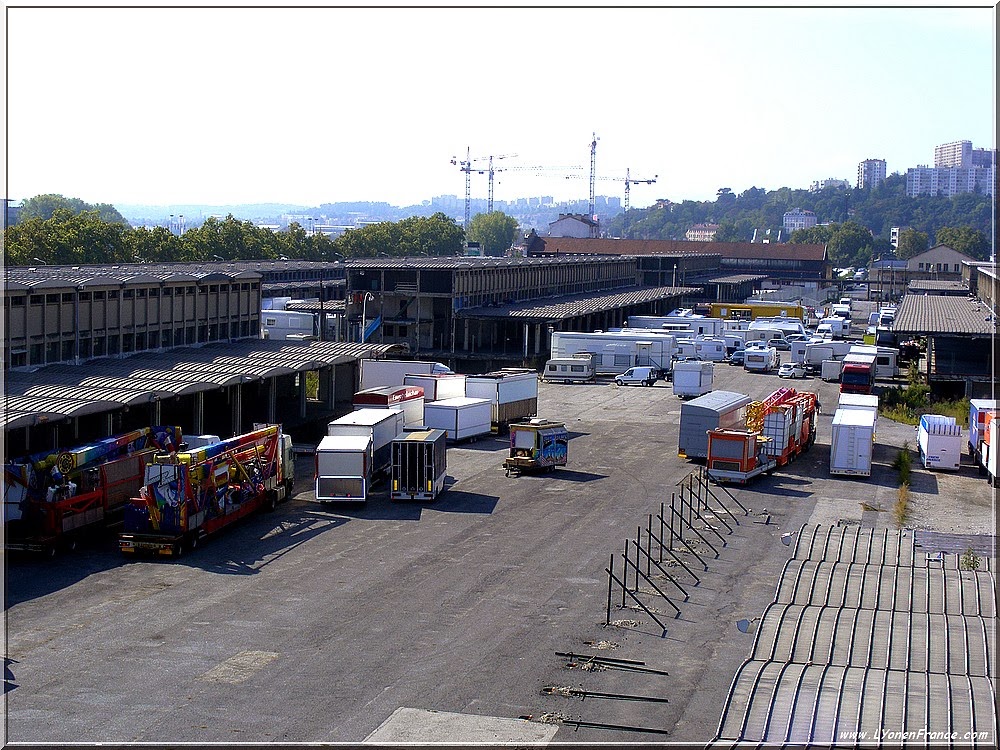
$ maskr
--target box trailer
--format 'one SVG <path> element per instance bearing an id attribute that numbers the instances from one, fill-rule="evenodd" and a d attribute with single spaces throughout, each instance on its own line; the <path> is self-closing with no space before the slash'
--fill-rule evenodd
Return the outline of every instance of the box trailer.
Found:
<path id="1" fill-rule="evenodd" d="M 744 361 L 744 368 L 749 371 L 766 372 L 770 372 L 778 366 L 779 362 L 779 357 L 775 348 L 767 346 L 754 346 L 745 348 Z"/>
<path id="2" fill-rule="evenodd" d="M 422 387 L 425 405 L 429 402 L 448 399 L 466 397 L 466 375 L 455 373 L 431 373 L 423 375 L 408 374 L 404 376 L 403 383 L 407 386 L 415 386 Z"/>
<path id="3" fill-rule="evenodd" d="M 459 441 L 492 433 L 492 405 L 489 399 L 462 397 L 429 402 L 425 404 L 425 426 L 429 429 L 440 429 L 446 432 L 448 441 Z"/>
<path id="4" fill-rule="evenodd" d="M 968 444 L 969 454 L 978 465 L 982 465 L 980 454 L 980 445 L 985 437 L 985 429 L 987 421 L 987 415 L 996 415 L 999 401 L 995 399 L 971 399 L 970 404 L 970 410 L 968 422 L 969 428 Z"/>
<path id="5" fill-rule="evenodd" d="M 673 373 L 673 394 L 682 398 L 693 398 L 701 396 L 713 390 L 714 374 L 714 366 L 712 362 L 704 361 L 683 361 L 674 364 Z"/>
<path id="6" fill-rule="evenodd" d="M 826 382 L 839 382 L 843 364 L 842 360 L 827 359 L 822 361 L 820 371 L 821 379 Z"/>
<path id="7" fill-rule="evenodd" d="M 681 404 L 681 411 L 678 444 L 678 455 L 683 458 L 707 458 L 708 445 L 707 432 L 712 429 L 725 428 L 741 429 L 745 427 L 747 407 L 752 401 L 748 395 L 726 391 L 716 390 Z"/>
<path id="8" fill-rule="evenodd" d="M 411 428 L 423 426 L 424 393 L 422 387 L 398 385 L 372 388 L 360 391 L 354 395 L 353 404 L 355 410 L 366 409 L 390 409 L 402 411 L 404 419 L 404 428 Z"/>
<path id="9" fill-rule="evenodd" d="M 316 501 L 322 503 L 352 503 L 365 502 L 369 493 L 372 479 L 372 439 L 370 435 L 347 435 L 341 434 L 325 436 L 320 442 L 315 452 L 314 497 Z"/>
<path id="10" fill-rule="evenodd" d="M 356 410 L 328 423 L 327 436 L 343 435 L 348 436 L 369 436 L 372 441 L 372 463 L 370 473 L 374 479 L 381 474 L 388 474 L 391 458 L 391 442 L 404 431 L 404 418 L 402 410 L 394 409 L 365 408 Z"/>
<path id="11" fill-rule="evenodd" d="M 549 472 L 557 466 L 563 466 L 567 464 L 569 434 L 563 423 L 539 418 L 535 418 L 522 422 L 510 424 L 509 452 L 504 464 L 506 474 L 543 470 Z"/>
<path id="12" fill-rule="evenodd" d="M 684 330 L 690 332 L 691 337 L 700 336 L 717 336 L 723 332 L 723 322 L 721 318 L 716 318 L 690 315 L 676 316 L 637 316 L 628 316 L 627 322 L 628 328 L 656 329 L 665 331 Z"/>
<path id="13" fill-rule="evenodd" d="M 508 368 L 480 375 L 469 375 L 466 379 L 466 396 L 472 398 L 485 398 L 491 401 L 491 420 L 494 431 L 499 431 L 514 421 L 533 416 L 537 413 L 538 395 L 538 374 L 533 370 L 518 368 Z"/>
<path id="14" fill-rule="evenodd" d="M 875 414 L 869 410 L 853 409 L 838 409 L 834 416 L 831 427 L 831 444 L 830 473 L 834 475 L 857 476 L 867 477 L 871 475 L 872 456 L 875 431 Z"/>
<path id="15" fill-rule="evenodd" d="M 873 394 L 841 393 L 838 402 L 838 409 L 857 409 L 871 411 L 875 416 L 875 432 L 872 437 L 877 436 L 877 428 L 879 399 L 877 395 Z"/>
<path id="16" fill-rule="evenodd" d="M 953 416 L 926 414 L 921 416 L 917 429 L 917 443 L 919 455 L 924 468 L 953 471 L 959 471 L 962 448 L 962 429 Z"/>
<path id="17" fill-rule="evenodd" d="M 392 441 L 391 480 L 390 499 L 395 500 L 434 500 L 444 489 L 447 466 L 446 433 L 442 430 L 433 429 L 407 432 Z"/>
<path id="18" fill-rule="evenodd" d="M 996 447 L 1000 446 L 998 434 L 998 428 L 1000 421 L 996 419 L 996 413 L 989 413 L 986 417 L 984 426 L 981 432 L 981 437 L 979 445 L 979 455 L 980 473 L 987 474 L 989 484 L 994 485 L 996 481 L 997 463 Z"/>
<path id="19" fill-rule="evenodd" d="M 452 372 L 449 368 L 443 364 L 435 362 L 363 358 L 359 360 L 360 374 L 360 385 L 359 390 L 367 390 L 372 388 L 403 385 L 403 380 L 406 374 L 438 374 Z"/>

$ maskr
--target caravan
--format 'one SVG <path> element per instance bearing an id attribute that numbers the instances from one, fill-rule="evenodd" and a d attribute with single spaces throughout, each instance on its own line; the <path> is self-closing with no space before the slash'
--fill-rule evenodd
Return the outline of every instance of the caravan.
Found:
<path id="1" fill-rule="evenodd" d="M 669 371 L 677 351 L 674 337 L 651 330 L 645 331 L 626 330 L 617 332 L 596 331 L 591 333 L 554 331 L 551 338 L 551 359 L 561 359 L 573 356 L 579 352 L 586 352 L 594 355 L 594 365 L 597 374 L 616 375 L 631 367 L 640 366 L 656 367 L 663 374 Z"/>

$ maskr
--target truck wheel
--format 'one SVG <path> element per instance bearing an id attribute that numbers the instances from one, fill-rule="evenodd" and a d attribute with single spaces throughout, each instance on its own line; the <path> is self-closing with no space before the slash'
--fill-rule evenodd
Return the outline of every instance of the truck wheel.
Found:
<path id="1" fill-rule="evenodd" d="M 65 547 L 66 551 L 71 552 L 75 552 L 78 546 L 78 542 L 75 538 L 71 538 L 66 542 Z"/>
<path id="2" fill-rule="evenodd" d="M 171 552 L 173 557 L 178 558 L 182 557 L 183 551 L 183 545 L 179 542 L 172 545 Z"/>
<path id="3" fill-rule="evenodd" d="M 277 493 L 269 490 L 266 503 L 266 508 L 268 512 L 272 512 L 276 510 L 277 506 Z"/>
<path id="4" fill-rule="evenodd" d="M 189 537 L 187 545 L 189 551 L 194 551 L 198 546 L 200 540 L 198 534 L 194 533 Z"/>

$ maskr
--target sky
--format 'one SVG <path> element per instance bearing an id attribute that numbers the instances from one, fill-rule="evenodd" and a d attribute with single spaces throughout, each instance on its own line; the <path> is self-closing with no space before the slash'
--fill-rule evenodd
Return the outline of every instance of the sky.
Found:
<path id="1" fill-rule="evenodd" d="M 713 200 L 720 188 L 803 188 L 829 177 L 855 182 L 858 161 L 885 158 L 889 173 L 932 163 L 936 144 L 970 139 L 975 147 L 996 147 L 995 10 L 991 7 L 938 7 L 724 8 L 409 8 L 6 7 L 6 196 L 17 201 L 52 192 L 91 203 L 224 205 L 273 202 L 310 206 L 339 201 L 383 201 L 405 207 L 442 195 L 464 196 L 466 176 L 454 159 L 484 170 L 494 156 L 494 199 L 549 195 L 559 200 L 588 199 L 592 136 L 596 136 L 596 194 L 624 197 L 626 173 L 635 181 L 629 192 L 633 208 L 658 200 Z M 471 173 L 471 198 L 487 198 L 488 176 Z"/>

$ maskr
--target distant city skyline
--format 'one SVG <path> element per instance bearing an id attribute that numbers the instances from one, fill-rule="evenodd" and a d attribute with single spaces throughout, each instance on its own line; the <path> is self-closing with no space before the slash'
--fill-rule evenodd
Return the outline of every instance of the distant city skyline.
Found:
<path id="1" fill-rule="evenodd" d="M 381 201 L 404 207 L 441 195 L 465 196 L 464 159 L 472 157 L 471 198 L 487 199 L 489 155 L 494 157 L 494 201 L 549 194 L 558 202 L 589 197 L 590 145 L 596 133 L 596 193 L 624 197 L 624 176 L 656 183 L 631 185 L 630 203 L 636 209 L 664 200 L 713 200 L 720 188 L 806 189 L 818 180 L 853 180 L 860 161 L 885 159 L 889 175 L 933 160 L 937 145 L 968 139 L 978 147 L 995 148 L 994 11 L 992 7 L 908 7 L 872 8 L 433 8 L 8 8 L 4 23 L 8 43 L 6 196 L 19 200 L 50 191 L 94 203 L 145 205 L 283 203 L 306 205 L 352 201 Z M 893 103 L 926 101 L 930 91 L 934 101 L 907 118 Z M 517 54 L 502 55 L 493 48 L 510 49 L 509 40 L 518 40 Z M 52 87 L 67 77 L 92 84 Z"/>

